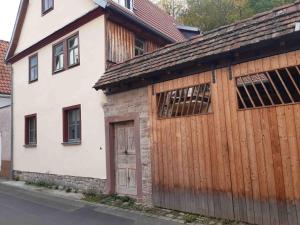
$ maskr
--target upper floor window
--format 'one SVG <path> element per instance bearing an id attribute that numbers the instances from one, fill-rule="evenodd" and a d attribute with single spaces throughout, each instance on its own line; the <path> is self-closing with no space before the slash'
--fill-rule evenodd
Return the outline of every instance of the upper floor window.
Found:
<path id="1" fill-rule="evenodd" d="M 64 46 L 63 42 L 60 43 L 54 46 L 54 50 L 53 48 L 54 54 L 54 72 L 60 71 L 64 69 Z"/>
<path id="2" fill-rule="evenodd" d="M 29 83 L 33 82 L 38 80 L 38 56 L 37 54 L 32 56 L 29 59 Z"/>
<path id="3" fill-rule="evenodd" d="M 133 0 L 113 0 L 122 6 L 130 10 L 134 9 L 133 8 Z"/>
<path id="4" fill-rule="evenodd" d="M 36 145 L 37 143 L 37 119 L 36 114 L 31 115 L 25 116 L 25 145 Z"/>
<path id="5" fill-rule="evenodd" d="M 145 44 L 144 40 L 137 38 L 135 38 L 135 56 L 138 56 L 144 54 L 145 50 Z"/>
<path id="6" fill-rule="evenodd" d="M 53 71 L 54 73 L 70 68 L 74 66 L 79 65 L 80 61 L 79 46 L 79 38 L 78 34 L 76 34 L 64 40 L 53 46 Z"/>
<path id="7" fill-rule="evenodd" d="M 68 56 L 69 62 L 68 60 L 69 66 L 73 66 L 78 64 L 79 62 L 79 40 L 77 35 L 68 40 Z"/>
<path id="8" fill-rule="evenodd" d="M 51 11 L 52 9 L 53 11 L 54 5 L 54 0 L 42 0 L 42 14 L 44 15 Z"/>
<path id="9" fill-rule="evenodd" d="M 79 143 L 81 140 L 81 106 L 79 105 L 74 106 L 68 107 L 63 109 L 63 139 L 64 143 Z"/>

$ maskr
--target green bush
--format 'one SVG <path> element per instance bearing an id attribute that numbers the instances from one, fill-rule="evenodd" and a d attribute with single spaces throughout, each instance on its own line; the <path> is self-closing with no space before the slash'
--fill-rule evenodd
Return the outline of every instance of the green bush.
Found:
<path id="1" fill-rule="evenodd" d="M 197 215 L 191 214 L 185 214 L 183 217 L 184 222 L 187 223 L 192 223 L 197 221 L 198 217 Z"/>

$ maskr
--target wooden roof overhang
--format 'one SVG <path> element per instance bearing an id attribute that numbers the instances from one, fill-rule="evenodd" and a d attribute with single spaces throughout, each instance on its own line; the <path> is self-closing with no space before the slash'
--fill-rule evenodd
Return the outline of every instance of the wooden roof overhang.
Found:
<path id="1" fill-rule="evenodd" d="M 147 86 L 153 84 L 191 75 L 197 73 L 215 70 L 221 68 L 230 67 L 234 65 L 276 55 L 293 51 L 300 50 L 300 32 L 295 33 L 284 36 L 277 39 L 269 40 L 240 48 L 232 51 L 224 52 L 199 59 L 189 61 L 185 63 L 155 71 L 150 73 L 145 73 L 135 77 L 130 77 L 127 79 L 114 82 L 98 86 L 96 85 L 93 87 L 97 90 L 101 89 L 108 95 L 129 90 Z"/>

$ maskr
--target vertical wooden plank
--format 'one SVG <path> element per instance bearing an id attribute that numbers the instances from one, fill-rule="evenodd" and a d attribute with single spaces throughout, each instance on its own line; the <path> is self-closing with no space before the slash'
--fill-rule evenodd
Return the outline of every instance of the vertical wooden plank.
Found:
<path id="1" fill-rule="evenodd" d="M 254 207 L 253 202 L 252 182 L 251 177 L 251 173 L 249 161 L 248 144 L 246 127 L 245 122 L 245 111 L 238 111 L 238 125 L 241 150 L 242 161 L 243 167 L 243 171 L 245 190 L 245 194 L 247 209 L 247 216 L 248 220 L 246 220 L 250 223 L 255 223 Z M 244 67 L 243 69 L 241 65 L 237 65 L 234 67 L 234 71 L 235 77 L 238 76 L 245 75 L 246 73 L 245 69 Z"/>
<path id="2" fill-rule="evenodd" d="M 233 80 L 228 80 L 228 92 L 229 106 L 231 118 L 232 134 L 233 150 L 232 154 L 235 156 L 232 156 L 235 162 L 235 169 L 237 190 L 237 194 L 238 214 L 237 219 L 244 221 L 248 221 L 247 214 L 246 195 L 245 191 L 244 176 L 244 172 L 242 157 L 240 140 L 240 136 L 238 122 L 238 116 L 237 111 L 238 107 L 237 102 L 237 97 L 235 79 L 231 79 Z M 232 69 L 233 74 L 239 74 L 239 73 L 234 66 Z"/>
<path id="3" fill-rule="evenodd" d="M 202 120 L 203 116 L 202 115 L 198 115 L 193 117 L 195 121 L 194 123 L 195 125 L 196 136 L 195 139 L 197 146 L 195 150 L 195 154 L 197 162 L 195 160 L 195 162 L 197 166 L 197 170 L 195 171 L 195 175 L 198 179 L 198 192 L 199 210 L 203 215 L 207 215 L 208 211 L 207 189 L 206 186 L 206 165 L 205 160 L 206 156 L 204 152 L 205 144 L 204 133 L 205 128 L 204 128 Z M 204 74 L 201 74 L 195 77 L 195 84 L 205 83 L 205 79 Z"/>
<path id="4" fill-rule="evenodd" d="M 222 82 L 223 90 L 222 92 L 224 97 L 223 97 L 225 112 L 225 121 L 227 137 L 228 145 L 228 154 L 230 170 L 231 187 L 233 206 L 233 210 L 234 218 L 238 220 L 241 220 L 239 203 L 238 194 L 237 180 L 236 167 L 236 161 L 234 151 L 233 141 L 233 137 L 232 135 L 233 133 L 231 121 L 232 120 L 231 115 L 230 107 L 232 107 L 229 96 L 229 89 L 228 85 L 229 79 L 229 74 L 228 69 L 227 69 L 222 70 Z"/>
<path id="5" fill-rule="evenodd" d="M 222 209 L 221 204 L 225 202 L 221 197 L 222 195 L 222 190 L 224 190 L 224 183 L 225 175 L 223 167 L 222 153 L 221 149 L 222 149 L 220 129 L 219 112 L 218 89 L 217 83 L 213 83 L 212 86 L 212 97 L 213 111 L 214 111 L 213 115 L 210 119 L 210 124 L 214 125 L 210 132 L 213 136 L 212 141 L 213 145 L 212 152 L 212 161 L 214 164 L 212 165 L 213 175 L 213 188 L 214 208 L 215 216 L 218 217 L 224 217 L 224 214 L 222 214 Z"/>
<path id="6" fill-rule="evenodd" d="M 187 207 L 186 205 L 187 203 L 185 193 L 185 176 L 189 176 L 185 173 L 184 166 L 184 159 L 185 161 L 183 146 L 182 134 L 184 133 L 183 125 L 184 123 L 181 118 L 176 118 L 176 134 L 178 153 L 179 151 L 178 158 L 178 167 L 180 168 L 179 172 L 180 180 L 179 193 L 181 206 L 179 207 L 184 211 L 186 211 Z M 182 87 L 182 80 L 178 79 L 177 82 L 178 87 Z"/>

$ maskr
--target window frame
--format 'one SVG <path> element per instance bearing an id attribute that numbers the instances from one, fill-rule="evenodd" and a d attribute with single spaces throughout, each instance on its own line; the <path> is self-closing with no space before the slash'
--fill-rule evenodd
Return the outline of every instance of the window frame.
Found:
<path id="1" fill-rule="evenodd" d="M 29 85 L 31 83 L 37 82 L 38 81 L 39 73 L 39 64 L 38 57 L 38 53 L 37 53 L 33 55 L 32 55 L 28 58 L 29 62 L 28 69 L 29 67 L 29 74 L 28 81 Z M 31 71 L 32 67 L 31 65 L 31 61 L 35 56 L 37 60 L 37 66 L 36 64 L 37 70 L 37 78 L 33 80 L 31 80 Z"/>
<path id="2" fill-rule="evenodd" d="M 41 12 L 42 16 L 46 15 L 47 14 L 53 10 L 54 8 L 54 0 L 52 0 L 52 6 L 49 8 L 45 10 L 44 7 L 45 9 L 45 3 L 44 5 L 45 1 L 46 0 L 41 0 Z"/>
<path id="3" fill-rule="evenodd" d="M 62 109 L 63 127 L 63 145 L 80 145 L 82 141 L 82 125 L 81 110 L 81 106 L 79 103 L 78 105 L 68 106 L 70 107 L 65 107 Z M 79 110 L 80 128 L 80 132 L 79 137 L 77 140 L 73 141 L 69 139 L 69 125 L 68 116 L 68 112 L 72 111 L 73 110 Z"/>
<path id="4" fill-rule="evenodd" d="M 24 137 L 25 135 L 24 144 L 25 142 L 24 146 L 27 147 L 36 147 L 37 145 L 37 114 L 32 114 L 30 115 L 26 115 L 25 118 L 25 128 Z M 29 124 L 29 120 L 31 119 L 35 119 L 35 143 L 30 143 L 30 137 Z"/>
<path id="5" fill-rule="evenodd" d="M 52 74 L 54 75 L 56 74 L 67 70 L 78 66 L 80 65 L 80 41 L 79 32 L 77 32 L 59 41 L 52 45 Z M 69 65 L 69 48 L 68 44 L 70 39 L 75 38 L 73 37 L 77 37 L 78 39 L 78 59 L 79 57 L 78 63 L 77 63 L 73 65 Z M 55 47 L 61 44 L 62 44 L 63 44 L 63 68 L 60 70 L 55 71 Z"/>
<path id="6" fill-rule="evenodd" d="M 143 55 L 146 53 L 146 41 L 144 39 L 137 37 L 135 37 L 134 42 L 134 55 L 135 57 Z M 139 41 L 143 43 L 143 49 L 139 48 L 138 46 L 137 48 L 136 42 Z M 141 50 L 144 52 L 141 54 L 136 54 L 136 50 L 141 51 Z"/>

